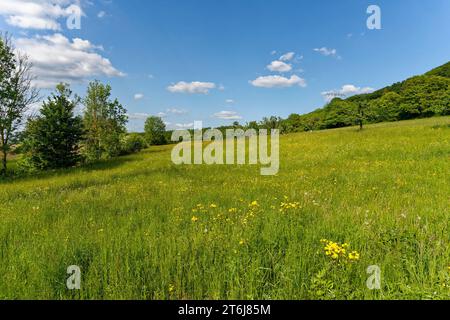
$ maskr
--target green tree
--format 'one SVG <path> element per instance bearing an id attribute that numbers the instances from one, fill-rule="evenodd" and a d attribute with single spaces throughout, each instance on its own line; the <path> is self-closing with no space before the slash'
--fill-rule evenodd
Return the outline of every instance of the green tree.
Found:
<path id="1" fill-rule="evenodd" d="M 2 153 L 1 166 L 1 174 L 6 176 L 7 170 L 7 157 L 11 147 L 11 142 L 18 130 L 30 105 L 38 101 L 38 92 L 32 85 L 31 66 L 26 56 L 16 53 L 9 36 L 0 34 L 0 149 Z"/>
<path id="2" fill-rule="evenodd" d="M 257 122 L 258 121 L 252 121 L 248 123 L 247 122 L 246 129 L 253 129 L 257 131 L 259 130 L 259 126 Z"/>
<path id="3" fill-rule="evenodd" d="M 388 92 L 379 98 L 369 102 L 368 111 L 368 116 L 369 122 L 376 122 L 395 121 L 399 119 L 400 112 L 400 108 L 402 97 L 398 94 L 394 92 Z"/>
<path id="4" fill-rule="evenodd" d="M 43 105 L 39 116 L 28 121 L 24 136 L 24 151 L 29 164 L 34 168 L 43 169 L 49 169 L 69 167 L 76 165 L 80 159 L 80 144 L 83 134 L 83 125 L 81 117 L 74 115 L 74 111 L 79 101 L 77 98 L 72 99 L 72 93 L 67 84 L 59 84 L 56 88 L 56 93 L 52 94 Z"/>
<path id="5" fill-rule="evenodd" d="M 363 110 L 358 107 L 361 102 L 355 103 L 339 98 L 334 98 L 323 110 L 323 114 L 319 129 L 324 129 L 345 127 L 350 126 L 357 124 L 361 125 L 364 119 L 364 115 L 362 113 Z"/>
<path id="6" fill-rule="evenodd" d="M 163 121 L 160 117 L 150 116 L 152 117 L 148 117 L 145 123 L 145 136 L 148 144 L 151 145 L 162 145 L 167 143 L 165 132 L 166 131 L 166 127 Z"/>
<path id="7" fill-rule="evenodd" d="M 268 118 L 266 117 L 265 116 L 260 124 L 260 126 L 264 129 L 269 129 L 267 130 L 274 129 L 280 129 L 282 119 L 280 117 L 272 116 Z"/>
<path id="8" fill-rule="evenodd" d="M 86 96 L 84 100 L 85 109 L 84 114 L 84 125 L 86 134 L 85 139 L 85 148 L 84 152 L 88 161 L 93 161 L 110 158 L 119 155 L 121 151 L 121 142 L 126 130 L 125 126 L 128 120 L 126 113 L 126 109 L 121 105 L 117 99 L 111 101 L 111 86 L 102 84 L 98 81 L 94 81 L 89 84 Z"/>

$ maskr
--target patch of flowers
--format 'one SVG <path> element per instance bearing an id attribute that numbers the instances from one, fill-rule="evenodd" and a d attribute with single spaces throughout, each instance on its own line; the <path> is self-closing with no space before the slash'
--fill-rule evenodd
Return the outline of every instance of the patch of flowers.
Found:
<path id="1" fill-rule="evenodd" d="M 283 213 L 294 209 L 298 209 L 301 208 L 300 203 L 295 201 L 296 202 L 291 202 L 287 196 L 284 196 L 284 200 L 280 205 L 280 207 L 279 211 Z"/>
<path id="2" fill-rule="evenodd" d="M 360 260 L 360 253 L 356 251 L 350 251 L 350 246 L 347 242 L 342 244 L 325 239 L 322 239 L 321 242 L 324 246 L 324 254 L 332 260 L 338 262 L 356 262 Z"/>

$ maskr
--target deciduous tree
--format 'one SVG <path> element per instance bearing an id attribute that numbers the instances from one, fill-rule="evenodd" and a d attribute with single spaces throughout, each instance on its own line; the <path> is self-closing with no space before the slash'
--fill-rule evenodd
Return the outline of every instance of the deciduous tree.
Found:
<path id="1" fill-rule="evenodd" d="M 0 34 L 0 149 L 2 154 L 1 165 L 1 174 L 6 176 L 7 170 L 7 157 L 11 147 L 11 141 L 18 130 L 25 116 L 27 111 L 32 104 L 38 101 L 38 90 L 32 86 L 32 82 L 31 65 L 26 56 L 16 52 L 11 41 L 11 37 L 6 34 Z"/>

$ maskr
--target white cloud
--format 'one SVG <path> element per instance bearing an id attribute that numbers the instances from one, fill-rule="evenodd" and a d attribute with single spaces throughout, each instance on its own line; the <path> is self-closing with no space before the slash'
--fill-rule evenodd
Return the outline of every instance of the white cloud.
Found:
<path id="1" fill-rule="evenodd" d="M 258 87 L 268 88 L 283 87 L 291 87 L 297 85 L 301 87 L 306 87 L 306 81 L 303 79 L 295 75 L 293 75 L 289 78 L 284 77 L 280 76 L 276 76 L 270 75 L 272 76 L 262 76 L 250 82 L 253 86 Z"/>
<path id="2" fill-rule="evenodd" d="M 104 11 L 100 11 L 97 15 L 98 19 L 99 17 L 100 19 L 105 17 L 106 16 L 106 12 Z"/>
<path id="3" fill-rule="evenodd" d="M 180 93 L 201 94 L 208 94 L 210 90 L 216 88 L 216 84 L 209 82 L 201 82 L 197 81 L 188 83 L 183 81 L 182 81 L 168 87 L 167 90 L 173 93 Z"/>
<path id="4" fill-rule="evenodd" d="M 76 0 L 0 0 L 0 15 L 4 17 L 7 24 L 17 27 L 25 29 L 52 30 L 61 30 L 61 26 L 58 20 L 70 17 L 75 10 L 83 14 L 81 9 L 77 4 L 80 2 Z"/>
<path id="5" fill-rule="evenodd" d="M 236 112 L 232 111 L 221 111 L 219 112 L 214 114 L 213 117 L 218 119 L 229 120 L 239 120 L 243 118 Z"/>
<path id="6" fill-rule="evenodd" d="M 187 112 L 186 110 L 174 108 L 170 108 L 166 110 L 167 113 L 180 115 L 182 114 L 186 114 Z"/>
<path id="7" fill-rule="evenodd" d="M 144 98 L 144 94 L 140 93 L 138 93 L 134 95 L 134 99 L 136 100 L 140 100 Z"/>
<path id="8" fill-rule="evenodd" d="M 171 115 L 183 115 L 188 113 L 186 110 L 174 108 L 167 108 L 165 112 L 161 112 L 157 113 L 157 116 L 163 118 L 168 117 Z"/>
<path id="9" fill-rule="evenodd" d="M 228 99 L 227 98 L 226 103 L 233 104 L 236 102 L 232 99 Z"/>
<path id="10" fill-rule="evenodd" d="M 282 61 L 291 61 L 295 56 L 295 52 L 289 52 L 281 56 L 279 60 Z"/>
<path id="11" fill-rule="evenodd" d="M 321 47 L 323 48 L 315 48 L 314 51 L 319 53 L 325 56 L 336 56 L 337 54 L 337 50 L 335 49 L 330 49 L 326 47 Z"/>
<path id="12" fill-rule="evenodd" d="M 80 83 L 93 77 L 115 77 L 124 76 L 124 74 L 116 69 L 107 58 L 105 58 L 95 51 L 102 48 L 94 45 L 87 40 L 76 38 L 71 41 L 61 34 L 57 33 L 49 36 L 36 36 L 32 38 L 18 38 L 15 43 L 18 51 L 27 54 L 33 66 L 32 70 L 36 77 L 35 85 L 42 88 L 53 88 L 58 82 L 75 83 Z"/>
<path id="13" fill-rule="evenodd" d="M 267 67 L 270 71 L 277 72 L 287 72 L 292 70 L 292 66 L 291 65 L 281 61 L 272 61 Z"/>
<path id="14" fill-rule="evenodd" d="M 341 89 L 337 90 L 333 90 L 322 92 L 321 94 L 327 102 L 330 102 L 333 98 L 340 97 L 342 98 L 354 95 L 361 94 L 365 94 L 370 93 L 374 91 L 374 89 L 369 87 L 358 87 L 354 85 L 350 84 L 346 85 L 343 85 Z"/>

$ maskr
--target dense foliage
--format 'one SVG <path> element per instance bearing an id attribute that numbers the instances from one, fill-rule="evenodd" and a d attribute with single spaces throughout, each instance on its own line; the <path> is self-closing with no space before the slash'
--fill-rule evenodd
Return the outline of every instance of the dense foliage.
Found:
<path id="1" fill-rule="evenodd" d="M 7 170 L 7 160 L 8 155 L 11 151 L 13 141 L 18 132 L 29 106 L 38 100 L 38 92 L 35 88 L 31 86 L 32 77 L 30 71 L 31 65 L 26 57 L 17 53 L 11 42 L 11 38 L 7 34 L 5 35 L 0 33 L 0 150 L 2 154 L 1 165 L 1 174 L 6 176 Z"/>
<path id="2" fill-rule="evenodd" d="M 80 159 L 80 154 L 79 150 L 83 135 L 83 125 L 81 117 L 73 115 L 79 99 L 72 99 L 72 93 L 67 85 L 59 84 L 55 93 L 44 102 L 40 111 L 40 115 L 35 118 L 28 121 L 24 136 L 23 150 L 25 151 L 25 160 L 31 167 L 41 169 L 49 169 L 69 167 L 76 165 Z"/>
<path id="3" fill-rule="evenodd" d="M 121 152 L 120 142 L 126 132 L 126 124 L 128 119 L 126 113 L 126 109 L 119 103 L 117 99 L 111 101 L 111 87 L 96 81 L 89 83 L 86 97 L 84 100 L 85 109 L 84 116 L 84 123 L 86 134 L 85 148 L 84 153 L 88 161 L 93 161 L 101 159 L 107 159 L 119 155 Z"/>
<path id="4" fill-rule="evenodd" d="M 281 122 L 281 129 L 283 133 L 346 127 L 358 124 L 362 121 L 366 123 L 374 123 L 388 121 L 395 121 L 436 116 L 450 115 L 450 62 L 421 76 L 417 76 L 369 94 L 357 95 L 347 99 L 335 98 L 323 108 L 304 115 L 293 114 Z M 364 116 L 361 120 L 361 105 L 364 109 Z"/>
<path id="5" fill-rule="evenodd" d="M 151 145 L 163 145 L 167 143 L 166 134 L 165 136 L 166 128 L 165 124 L 163 121 L 160 117 L 150 116 L 152 117 L 148 117 L 145 123 L 145 136 L 148 144 Z"/>
<path id="6" fill-rule="evenodd" d="M 124 137 L 121 143 L 122 145 L 122 155 L 130 154 L 139 152 L 147 146 L 145 139 L 141 134 L 137 133 L 130 133 Z"/>

